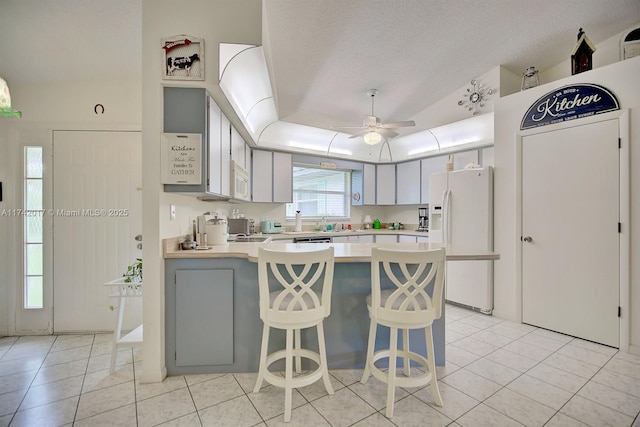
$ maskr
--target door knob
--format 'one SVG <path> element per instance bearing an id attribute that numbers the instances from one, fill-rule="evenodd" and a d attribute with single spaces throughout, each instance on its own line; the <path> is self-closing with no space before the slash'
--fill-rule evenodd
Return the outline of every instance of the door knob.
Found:
<path id="1" fill-rule="evenodd" d="M 532 242 L 533 239 L 531 238 L 533 237 L 527 236 L 523 238 L 523 241 L 528 243 Z"/>

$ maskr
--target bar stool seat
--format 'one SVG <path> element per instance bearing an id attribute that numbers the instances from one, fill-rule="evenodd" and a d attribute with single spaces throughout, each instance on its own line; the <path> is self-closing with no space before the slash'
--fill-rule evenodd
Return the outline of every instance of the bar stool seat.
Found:
<path id="1" fill-rule="evenodd" d="M 416 387 L 430 385 L 435 402 L 438 406 L 443 406 L 437 383 L 433 343 L 432 326 L 433 321 L 441 316 L 443 297 L 445 250 L 403 250 L 372 248 L 371 277 L 372 292 L 366 299 L 370 322 L 366 364 L 361 383 L 365 384 L 371 374 L 387 384 L 387 397 L 385 417 L 392 418 L 394 410 L 395 387 Z M 425 329 L 426 357 L 410 349 L 409 344 L 409 329 Z M 378 325 L 390 327 L 390 343 L 388 348 L 375 351 L 376 334 Z M 411 376 L 411 360 L 426 368 L 426 372 Z M 403 360 L 404 377 L 396 375 L 398 357 Z M 382 359 L 388 359 L 387 371 L 375 364 Z M 398 349 L 398 330 L 402 331 L 402 348 Z M 383 284 L 392 288 L 382 290 Z"/>
<path id="2" fill-rule="evenodd" d="M 259 248 L 258 261 L 258 274 L 260 301 L 260 317 L 264 322 L 258 376 L 253 393 L 258 393 L 264 381 L 276 386 L 285 388 L 285 401 L 284 422 L 291 421 L 292 389 L 312 384 L 322 378 L 328 394 L 334 394 L 328 371 L 323 324 L 324 318 L 329 317 L 334 268 L 334 247 L 323 249 L 297 252 L 292 253 Z M 301 348 L 300 330 L 316 326 L 319 352 Z M 285 349 L 268 354 L 269 337 L 271 328 L 286 330 Z M 285 363 L 285 376 L 268 370 L 271 365 L 283 359 Z M 309 359 L 318 366 L 309 372 L 302 373 L 302 359 Z M 297 376 L 293 378 L 294 360 Z"/>

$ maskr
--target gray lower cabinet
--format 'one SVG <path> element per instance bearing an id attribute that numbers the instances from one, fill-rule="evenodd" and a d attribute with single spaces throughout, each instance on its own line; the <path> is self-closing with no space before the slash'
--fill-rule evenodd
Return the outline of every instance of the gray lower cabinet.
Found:
<path id="1" fill-rule="evenodd" d="M 175 362 L 176 366 L 191 366 L 230 365 L 234 363 L 233 280 L 233 270 L 215 269 L 203 270 L 177 270 L 175 278 L 175 337 L 176 343 Z"/>

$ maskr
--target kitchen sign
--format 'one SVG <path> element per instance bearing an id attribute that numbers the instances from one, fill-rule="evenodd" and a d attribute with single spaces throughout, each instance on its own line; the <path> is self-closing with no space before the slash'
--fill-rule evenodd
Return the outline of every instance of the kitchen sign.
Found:
<path id="1" fill-rule="evenodd" d="M 608 90 L 601 86 L 593 84 L 580 84 L 564 86 L 546 94 L 537 100 L 528 110 L 522 120 L 520 129 L 523 130 L 591 116 L 620 109 L 617 98 Z"/>
<path id="2" fill-rule="evenodd" d="M 161 137 L 161 183 L 166 184 L 198 185 L 202 183 L 201 171 L 202 169 L 202 134 L 182 134 L 164 133 Z"/>

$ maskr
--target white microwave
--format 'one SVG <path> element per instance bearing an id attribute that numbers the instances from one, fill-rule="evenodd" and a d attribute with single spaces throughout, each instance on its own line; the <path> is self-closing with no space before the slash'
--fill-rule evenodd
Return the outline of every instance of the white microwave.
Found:
<path id="1" fill-rule="evenodd" d="M 234 161 L 232 159 L 231 164 L 231 198 L 241 200 L 250 201 L 250 188 L 249 175 L 248 171 Z"/>

